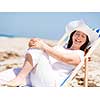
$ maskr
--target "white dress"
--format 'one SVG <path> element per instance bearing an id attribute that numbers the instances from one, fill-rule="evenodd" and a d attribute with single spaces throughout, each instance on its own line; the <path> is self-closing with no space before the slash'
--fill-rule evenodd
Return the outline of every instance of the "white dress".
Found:
<path id="1" fill-rule="evenodd" d="M 47 55 L 47 54 L 40 50 L 36 49 L 29 49 L 27 52 L 28 55 L 29 53 L 32 57 L 33 63 L 33 65 L 37 65 L 35 69 L 35 70 L 32 71 L 30 75 L 30 79 L 32 84 L 32 86 L 40 87 L 44 86 L 42 87 L 60 86 L 60 85 L 71 71 L 75 68 L 75 66 L 67 64 L 61 63 L 63 62 L 58 61 L 50 56 Z M 62 52 L 69 53 L 73 52 L 77 53 L 80 57 L 81 61 L 84 57 L 84 52 L 80 50 L 72 50 L 64 49 L 64 48 L 60 46 L 57 46 L 53 49 L 55 49 Z"/>

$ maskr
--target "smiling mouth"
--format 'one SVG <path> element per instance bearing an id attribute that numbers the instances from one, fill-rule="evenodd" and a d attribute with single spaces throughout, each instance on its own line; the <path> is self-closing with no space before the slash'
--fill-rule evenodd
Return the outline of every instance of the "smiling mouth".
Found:
<path id="1" fill-rule="evenodd" d="M 75 38 L 75 43 L 81 43 L 81 41 L 76 39 Z"/>

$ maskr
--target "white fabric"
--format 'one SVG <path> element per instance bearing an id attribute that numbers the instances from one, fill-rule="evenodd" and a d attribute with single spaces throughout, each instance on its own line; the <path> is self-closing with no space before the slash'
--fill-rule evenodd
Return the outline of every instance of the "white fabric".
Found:
<path id="1" fill-rule="evenodd" d="M 6 83 L 6 82 L 11 80 L 15 78 L 16 76 L 13 70 L 14 69 L 9 69 L 7 70 L 6 70 L 2 72 L 0 72 L 0 84 L 2 84 Z"/>
<path id="2" fill-rule="evenodd" d="M 45 53 L 39 50 L 35 49 L 30 49 L 26 52 L 32 56 L 33 64 L 34 65 L 36 65 L 37 63 L 36 69 L 32 71 L 30 76 L 31 80 L 33 86 L 41 86 L 39 87 L 46 86 L 59 86 L 63 80 L 64 80 L 68 73 L 74 69 L 74 66 L 67 64 L 61 63 L 63 62 L 58 61 L 53 58 L 49 56 Z M 55 47 L 56 50 L 60 50 L 60 51 L 68 53 L 69 51 L 69 53 L 73 52 L 77 53 L 80 57 L 81 61 L 84 57 L 84 52 L 80 50 L 67 50 L 61 47 Z"/>

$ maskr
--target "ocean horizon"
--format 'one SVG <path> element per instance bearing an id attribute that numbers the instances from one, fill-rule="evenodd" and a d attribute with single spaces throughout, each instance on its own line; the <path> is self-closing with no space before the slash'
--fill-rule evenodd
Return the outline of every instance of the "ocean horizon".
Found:
<path id="1" fill-rule="evenodd" d="M 57 40 L 61 38 L 62 37 L 57 38 L 53 37 L 53 35 L 50 36 L 49 34 L 49 36 L 45 34 L 37 34 L 27 33 L 21 34 L 7 33 L 3 33 L 1 34 L 0 32 L 0 38 L 39 38 L 51 40 Z M 61 36 L 63 35 L 62 33 Z"/>

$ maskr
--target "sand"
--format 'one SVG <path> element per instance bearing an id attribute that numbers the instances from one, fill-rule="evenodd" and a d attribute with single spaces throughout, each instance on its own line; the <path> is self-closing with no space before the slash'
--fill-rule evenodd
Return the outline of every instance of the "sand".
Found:
<path id="1" fill-rule="evenodd" d="M 14 67 L 22 67 L 23 64 L 25 59 L 24 60 L 25 52 L 26 52 L 28 47 L 28 43 L 30 39 L 31 38 L 6 38 L 2 37 L 1 39 L 0 37 L 0 71 L 6 70 Z M 88 76 L 88 84 L 89 82 L 88 86 L 91 87 L 99 87 L 100 85 L 100 45 L 95 51 L 92 56 L 91 59 L 91 60 L 88 65 L 89 69 Z M 71 84 L 72 87 L 83 87 L 83 74 L 82 70 L 76 75 L 75 80 L 74 78 Z M 44 40 L 50 44 L 55 45 L 56 43 L 56 42 L 49 40 Z"/>

